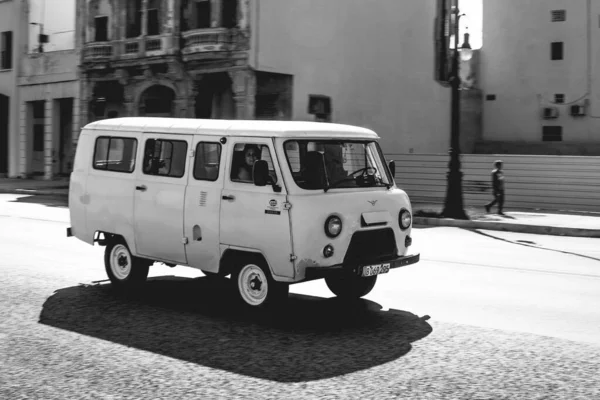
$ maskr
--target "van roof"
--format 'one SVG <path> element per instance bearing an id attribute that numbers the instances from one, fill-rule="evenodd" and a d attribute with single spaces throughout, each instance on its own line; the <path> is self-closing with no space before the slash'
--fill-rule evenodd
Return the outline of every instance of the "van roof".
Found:
<path id="1" fill-rule="evenodd" d="M 292 137 L 304 136 L 318 138 L 349 138 L 376 139 L 380 137 L 373 131 L 368 129 L 350 125 L 303 121 L 226 120 L 210 119 L 170 118 L 150 117 L 123 117 L 102 120 L 90 123 L 84 129 L 116 131 L 143 132 L 156 132 L 174 134 L 196 134 L 203 130 L 202 134 L 211 134 L 223 136 L 233 135 L 246 136 Z"/>

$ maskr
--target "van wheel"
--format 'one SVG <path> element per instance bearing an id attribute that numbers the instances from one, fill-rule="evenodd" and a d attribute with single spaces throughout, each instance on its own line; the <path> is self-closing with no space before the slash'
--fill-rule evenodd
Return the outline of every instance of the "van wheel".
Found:
<path id="1" fill-rule="evenodd" d="M 377 276 L 365 277 L 361 277 L 348 273 L 326 277 L 325 280 L 328 287 L 336 296 L 342 299 L 358 299 L 370 293 L 374 287 L 377 280 Z"/>
<path id="2" fill-rule="evenodd" d="M 279 305 L 284 302 L 288 295 L 289 291 L 289 285 L 275 281 L 272 277 L 267 267 L 261 262 L 244 263 L 244 264 L 235 270 L 233 277 L 237 290 L 237 295 L 244 304 L 253 308 L 268 308 Z"/>
<path id="3" fill-rule="evenodd" d="M 132 255 L 125 241 L 121 238 L 111 239 L 105 249 L 105 254 L 104 259 L 106 272 L 113 286 L 119 289 L 130 289 L 137 288 L 146 281 L 148 275 L 150 263 Z"/>

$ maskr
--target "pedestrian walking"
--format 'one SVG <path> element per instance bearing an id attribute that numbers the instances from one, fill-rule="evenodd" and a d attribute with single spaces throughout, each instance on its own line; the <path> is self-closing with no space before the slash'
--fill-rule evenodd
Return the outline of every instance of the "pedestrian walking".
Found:
<path id="1" fill-rule="evenodd" d="M 492 178 L 492 183 L 493 193 L 494 199 L 489 203 L 485 205 L 486 211 L 489 213 L 492 206 L 497 204 L 498 210 L 498 215 L 504 215 L 503 210 L 504 200 L 505 196 L 504 183 L 504 173 L 502 169 L 503 164 L 502 160 L 496 160 L 494 163 L 495 169 L 491 172 Z"/>

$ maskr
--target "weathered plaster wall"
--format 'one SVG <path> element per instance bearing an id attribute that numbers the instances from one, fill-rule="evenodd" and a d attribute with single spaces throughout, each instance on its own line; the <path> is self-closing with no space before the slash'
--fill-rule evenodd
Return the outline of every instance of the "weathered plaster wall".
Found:
<path id="1" fill-rule="evenodd" d="M 253 2 L 254 24 L 252 31 L 255 38 L 252 65 L 260 71 L 290 74 L 294 76 L 293 103 L 293 118 L 300 120 L 315 120 L 307 110 L 309 93 L 331 96 L 334 122 L 346 123 L 372 128 L 382 137 L 383 146 L 394 153 L 446 152 L 449 144 L 450 90 L 439 85 L 433 79 L 434 51 L 432 38 L 435 3 L 430 1 L 365 0 L 261 0 Z"/>

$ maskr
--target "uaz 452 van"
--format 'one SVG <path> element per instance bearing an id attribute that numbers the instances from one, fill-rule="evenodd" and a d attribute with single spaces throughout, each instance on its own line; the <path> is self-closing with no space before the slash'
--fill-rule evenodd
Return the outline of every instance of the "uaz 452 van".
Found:
<path id="1" fill-rule="evenodd" d="M 391 269 L 419 262 L 419 254 L 410 254 L 412 217 L 409 197 L 393 183 L 394 163 L 386 164 L 376 133 L 370 130 L 346 125 L 311 122 L 215 120 L 134 117 L 104 120 L 85 125 L 79 137 L 69 191 L 70 225 L 66 233 L 88 243 L 106 246 L 104 260 L 107 274 L 114 286 L 124 289 L 138 286 L 146 280 L 150 266 L 155 262 L 198 268 L 210 277 L 231 277 L 238 297 L 250 306 L 261 307 L 276 303 L 288 294 L 289 284 L 324 278 L 331 291 L 340 298 L 360 298 L 372 290 L 379 275 L 388 273 Z"/>

